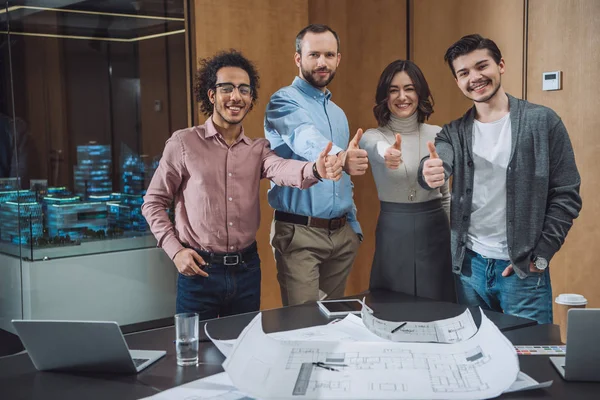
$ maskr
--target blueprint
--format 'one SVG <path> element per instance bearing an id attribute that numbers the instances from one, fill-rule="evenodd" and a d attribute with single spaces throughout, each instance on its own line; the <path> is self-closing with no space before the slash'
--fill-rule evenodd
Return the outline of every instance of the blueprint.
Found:
<path id="1" fill-rule="evenodd" d="M 271 338 L 288 341 L 305 341 L 372 342 L 385 341 L 408 342 L 453 343 L 465 340 L 474 335 L 477 329 L 471 313 L 468 309 L 458 316 L 447 319 L 430 322 L 395 322 L 382 320 L 373 316 L 373 312 L 363 301 L 362 319 L 352 314 L 348 314 L 344 319 L 335 321 L 326 325 L 305 328 L 268 334 Z M 228 357 L 236 343 L 236 339 L 226 340 L 219 340 L 211 337 L 205 323 L 205 332 L 207 336 L 224 355 Z M 402 325 L 401 329 L 395 329 Z"/>
<path id="2" fill-rule="evenodd" d="M 160 400 L 254 400 L 236 389 L 226 373 L 220 373 L 205 378 L 194 381 L 159 393 L 145 399 Z"/>
<path id="3" fill-rule="evenodd" d="M 194 381 L 162 392 L 145 399 L 160 400 L 255 400 L 255 398 L 249 397 L 235 388 L 227 373 L 224 372 Z M 503 393 L 536 389 L 549 387 L 552 383 L 552 381 L 540 383 L 520 371 L 517 380 Z"/>
<path id="4" fill-rule="evenodd" d="M 474 321 L 471 313 L 468 309 L 458 316 L 442 320 L 430 322 L 396 322 L 388 321 L 376 318 L 369 307 L 363 302 L 363 308 L 361 314 L 364 325 L 372 332 L 380 337 L 391 341 L 400 342 L 419 342 L 442 343 L 454 343 L 463 341 L 473 336 L 477 331 L 477 327 Z"/>
<path id="5" fill-rule="evenodd" d="M 326 325 L 309 327 L 295 330 L 278 332 L 267 334 L 271 338 L 283 341 L 340 341 L 352 342 L 365 341 L 369 342 L 388 341 L 378 336 L 367 329 L 360 318 L 352 314 L 348 314 L 344 319 L 335 321 Z M 237 339 L 225 340 L 213 339 L 208 331 L 208 324 L 205 324 L 205 332 L 207 336 L 223 354 L 226 358 L 229 356 L 235 344 Z"/>
<path id="6" fill-rule="evenodd" d="M 250 396 L 262 399 L 407 399 L 480 399 L 498 396 L 515 382 L 519 369 L 518 360 L 515 349 L 492 322 L 482 312 L 482 322 L 479 330 L 472 337 L 450 344 L 428 343 L 408 343 L 384 341 L 314 341 L 278 340 L 268 336 L 262 330 L 261 314 L 257 315 L 241 334 L 223 365 L 235 387 Z"/>

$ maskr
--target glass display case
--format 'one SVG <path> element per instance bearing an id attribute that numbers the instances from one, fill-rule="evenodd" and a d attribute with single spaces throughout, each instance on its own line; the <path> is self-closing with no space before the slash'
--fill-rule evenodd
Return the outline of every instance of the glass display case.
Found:
<path id="1" fill-rule="evenodd" d="M 184 1 L 58 1 L 8 1 L 0 12 L 2 43 L 2 90 L 0 110 L 9 135 L 10 148 L 2 150 L 3 164 L 12 167 L 0 169 L 0 252 L 33 260 L 151 247 L 156 244 L 140 211 L 144 193 L 158 164 L 162 148 L 170 133 L 187 125 L 186 94 Z"/>
<path id="2" fill-rule="evenodd" d="M 158 248 L 141 211 L 145 191 L 158 165 L 165 142 L 173 131 L 187 126 L 189 105 L 186 75 L 186 41 L 184 0 L 88 1 L 66 0 L 40 0 L 0 1 L 0 329 L 10 330 L 10 318 L 64 318 L 107 319 L 127 323 L 159 318 L 173 314 L 176 272 L 170 260 Z M 122 310 L 120 304 L 134 301 L 145 304 Z"/>

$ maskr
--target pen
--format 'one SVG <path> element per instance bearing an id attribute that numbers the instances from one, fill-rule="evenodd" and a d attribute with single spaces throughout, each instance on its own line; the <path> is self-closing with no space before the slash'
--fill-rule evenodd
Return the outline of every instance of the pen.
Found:
<path id="1" fill-rule="evenodd" d="M 397 327 L 392 330 L 391 333 L 394 333 L 403 327 L 408 323 L 406 322 L 405 322 L 401 324 Z"/>
<path id="2" fill-rule="evenodd" d="M 333 371 L 339 372 L 339 370 L 331 367 L 330 365 L 344 367 L 348 365 L 342 364 L 328 364 L 321 362 L 313 362 L 312 365 L 328 370 Z"/>

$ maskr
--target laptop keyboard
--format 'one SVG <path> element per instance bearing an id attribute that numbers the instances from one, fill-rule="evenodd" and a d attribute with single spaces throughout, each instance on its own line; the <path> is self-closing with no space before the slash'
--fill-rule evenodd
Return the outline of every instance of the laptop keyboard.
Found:
<path id="1" fill-rule="evenodd" d="M 136 368 L 143 364 L 144 363 L 148 361 L 149 361 L 149 359 L 141 358 L 132 358 L 133 361 Z"/>

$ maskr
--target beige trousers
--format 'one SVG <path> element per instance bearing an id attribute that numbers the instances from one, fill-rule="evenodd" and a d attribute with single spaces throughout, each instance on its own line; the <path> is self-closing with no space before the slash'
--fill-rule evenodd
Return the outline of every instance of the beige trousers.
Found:
<path id="1" fill-rule="evenodd" d="M 278 221 L 273 221 L 271 229 L 271 244 L 273 248 L 278 272 L 277 276 L 281 292 L 283 306 L 294 305 L 319 300 L 319 290 L 327 294 L 327 298 L 338 298 L 344 295 L 347 278 L 357 253 L 359 242 L 358 236 L 348 224 L 337 230 L 314 228 L 296 224 Z"/>

